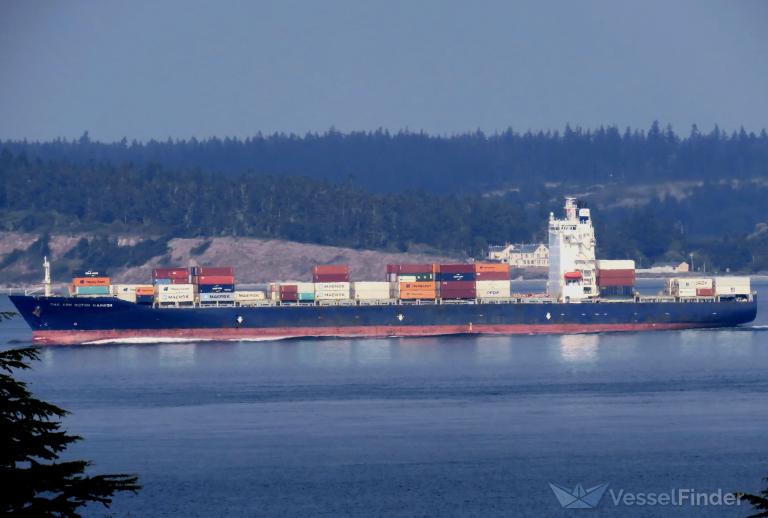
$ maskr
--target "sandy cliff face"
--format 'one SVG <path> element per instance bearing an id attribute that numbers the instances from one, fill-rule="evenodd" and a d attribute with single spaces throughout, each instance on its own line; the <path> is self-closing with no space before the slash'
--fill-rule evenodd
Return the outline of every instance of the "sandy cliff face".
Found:
<path id="1" fill-rule="evenodd" d="M 342 263 L 349 264 L 352 279 L 367 280 L 383 280 L 386 263 L 457 262 L 465 258 L 406 253 L 393 253 L 308 244 L 277 240 L 223 237 L 210 239 L 211 245 L 201 254 L 195 255 L 192 250 L 207 239 L 174 239 L 169 242 L 169 255 L 153 257 L 140 266 L 119 269 L 111 268 L 110 273 L 116 283 L 148 282 L 151 278 L 151 268 L 161 265 L 183 266 L 200 265 L 223 265 L 235 267 L 237 281 L 242 284 L 261 283 L 277 280 L 311 280 L 311 268 L 317 264 Z M 42 279 L 41 258 L 37 263 L 28 258 L 6 265 L 0 272 L 0 281 L 7 285 L 16 285 L 15 278 L 27 277 L 38 272 Z M 25 250 L 40 236 L 29 234 L 0 232 L 0 262 L 16 249 Z M 52 262 L 62 258 L 83 236 L 51 235 Z M 53 279 L 65 283 L 70 279 Z M 30 284 L 26 279 L 20 284 Z M 136 244 L 134 238 L 129 244 Z"/>

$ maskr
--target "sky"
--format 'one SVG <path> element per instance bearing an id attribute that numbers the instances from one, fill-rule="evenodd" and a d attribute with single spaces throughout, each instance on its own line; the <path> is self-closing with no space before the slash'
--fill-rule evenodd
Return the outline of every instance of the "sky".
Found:
<path id="1" fill-rule="evenodd" d="M 654 119 L 686 135 L 695 122 L 703 131 L 719 124 L 722 129 L 758 131 L 768 125 L 768 2 L 691 0 L 626 2 L 622 1 L 462 1 L 444 0 L 216 2 L 192 0 L 120 1 L 0 1 L 0 139 L 77 138 L 86 131 L 96 140 L 232 137 L 277 132 L 293 133 L 387 129 L 419 131 L 445 135 L 477 130 L 485 131 L 562 129 L 566 124 L 588 128 L 611 125 L 647 128 Z"/>

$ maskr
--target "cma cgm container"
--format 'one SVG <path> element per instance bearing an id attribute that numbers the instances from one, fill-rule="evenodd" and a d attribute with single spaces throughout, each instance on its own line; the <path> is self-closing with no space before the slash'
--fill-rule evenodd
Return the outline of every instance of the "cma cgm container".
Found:
<path id="1" fill-rule="evenodd" d="M 350 298 L 350 282 L 320 282 L 315 284 L 315 300 L 344 300 Z"/>
<path id="2" fill-rule="evenodd" d="M 202 294 L 203 293 L 231 293 L 235 292 L 235 284 L 198 284 L 198 292 Z"/>
<path id="3" fill-rule="evenodd" d="M 356 300 L 384 300 L 390 298 L 390 283 L 386 282 L 365 281 L 363 282 L 358 281 L 353 283 L 352 286 L 353 298 Z"/>
<path id="4" fill-rule="evenodd" d="M 475 284 L 476 293 L 476 297 L 480 299 L 491 298 L 509 298 L 511 295 L 511 286 L 509 280 L 490 280 L 482 281 L 478 280 Z"/>

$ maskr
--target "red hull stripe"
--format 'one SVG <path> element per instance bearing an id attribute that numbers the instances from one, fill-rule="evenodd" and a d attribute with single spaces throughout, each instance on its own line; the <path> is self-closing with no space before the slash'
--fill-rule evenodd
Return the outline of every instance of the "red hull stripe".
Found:
<path id="1" fill-rule="evenodd" d="M 679 323 L 629 323 L 619 324 L 485 325 L 388 326 L 310 327 L 236 328 L 187 329 L 87 330 L 33 331 L 33 342 L 40 344 L 80 344 L 96 342 L 123 341 L 130 342 L 197 341 L 248 340 L 258 339 L 262 340 L 303 337 L 391 337 L 430 336 L 460 334 L 567 334 L 626 331 L 666 330 L 707 327 L 703 324 Z"/>

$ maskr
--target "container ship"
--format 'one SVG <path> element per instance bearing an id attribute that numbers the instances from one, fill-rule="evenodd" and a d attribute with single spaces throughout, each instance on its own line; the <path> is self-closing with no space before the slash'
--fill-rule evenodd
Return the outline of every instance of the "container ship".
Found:
<path id="1" fill-rule="evenodd" d="M 268 340 L 297 337 L 394 337 L 475 334 L 585 333 L 739 326 L 756 318 L 757 295 L 751 291 L 749 277 L 684 277 L 668 280 L 662 293 L 645 297 L 636 292 L 634 260 L 597 260 L 595 234 L 589 208 L 579 207 L 575 198 L 566 198 L 563 218 L 550 214 L 548 228 L 550 259 L 546 294 L 517 294 L 512 292 L 508 264 L 483 262 L 460 264 L 388 264 L 383 280 L 350 282 L 349 269 L 344 265 L 318 265 L 312 271 L 312 282 L 274 282 L 263 291 L 237 289 L 234 268 L 201 266 L 153 269 L 151 284 L 114 284 L 104 272 L 96 270 L 77 271 L 66 297 L 52 294 L 49 264 L 45 259 L 44 294 L 9 297 L 32 329 L 35 344 L 83 344 L 221 340 Z"/>

